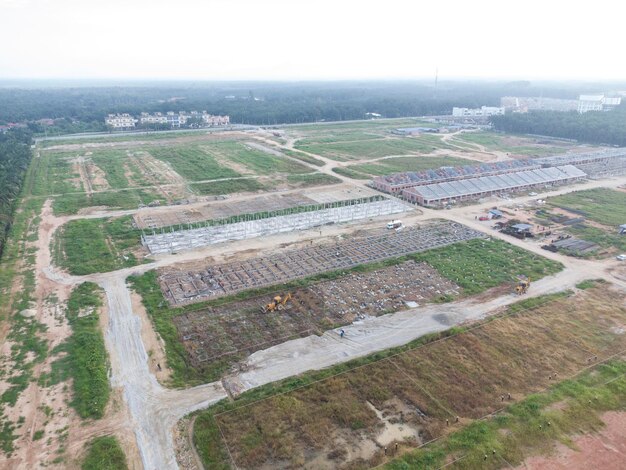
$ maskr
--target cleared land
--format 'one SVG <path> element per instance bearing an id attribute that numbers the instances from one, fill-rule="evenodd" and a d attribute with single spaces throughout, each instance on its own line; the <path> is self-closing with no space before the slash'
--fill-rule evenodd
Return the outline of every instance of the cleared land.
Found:
<path id="1" fill-rule="evenodd" d="M 498 240 L 476 239 L 381 262 L 334 271 L 280 285 L 245 291 L 233 296 L 176 308 L 169 307 L 159 287 L 156 273 L 152 271 L 142 276 L 131 278 L 134 287 L 140 294 L 156 329 L 165 342 L 168 364 L 173 370 L 172 381 L 177 384 L 193 384 L 217 379 L 224 370 L 253 352 L 299 336 L 319 333 L 336 326 L 350 323 L 358 314 L 379 315 L 411 307 L 407 302 L 449 301 L 461 295 L 474 294 L 499 286 L 509 293 L 517 275 L 523 274 L 536 279 L 558 272 L 562 266 Z M 284 310 L 262 315 L 260 308 L 278 294 L 282 295 L 292 292 L 293 299 Z"/>
<path id="2" fill-rule="evenodd" d="M 623 333 L 626 316 L 621 294 L 602 286 L 573 294 L 569 293 L 528 301 L 512 307 L 507 315 L 438 342 L 430 343 L 342 373 L 300 389 L 287 391 L 298 386 L 296 381 L 285 385 L 287 392 L 257 402 L 241 399 L 200 415 L 196 421 L 195 440 L 205 465 L 211 468 L 226 468 L 235 465 L 239 468 L 364 468 L 383 463 L 386 459 L 383 447 L 399 442 L 403 452 L 446 434 L 450 428 L 458 429 L 456 418 L 464 425 L 509 405 L 508 392 L 515 401 L 546 388 L 555 375 L 562 379 L 626 349 L 626 337 Z M 542 441 L 556 437 L 566 423 L 555 411 L 542 422 L 532 401 L 511 407 L 536 424 L 532 434 L 520 438 L 518 427 L 498 419 L 470 424 L 464 436 L 467 446 L 460 446 L 453 433 L 447 442 L 450 448 L 438 449 L 432 461 L 420 460 L 424 455 L 407 454 L 406 462 L 423 462 L 421 468 L 437 468 L 452 459 L 465 456 L 459 468 L 477 468 L 487 450 L 494 448 L 509 462 L 520 463 L 521 450 L 542 448 Z M 560 392 L 572 400 L 572 412 L 562 414 L 575 422 L 567 430 L 578 431 L 576 426 L 591 420 L 588 412 L 578 409 L 589 395 L 582 389 L 563 386 Z M 496 439 L 484 441 L 483 426 L 495 426 L 489 436 L 498 436 L 498 426 L 506 430 L 498 446 Z M 591 409 L 619 405 L 603 396 Z M 488 469 L 504 465 L 499 461 L 490 463 Z M 545 424 L 552 416 L 554 429 Z M 206 443 L 209 436 L 220 443 Z M 542 423 L 546 430 L 540 433 L 538 423 Z M 472 440 L 470 430 L 479 433 Z M 509 436 L 513 432 L 519 442 Z"/>

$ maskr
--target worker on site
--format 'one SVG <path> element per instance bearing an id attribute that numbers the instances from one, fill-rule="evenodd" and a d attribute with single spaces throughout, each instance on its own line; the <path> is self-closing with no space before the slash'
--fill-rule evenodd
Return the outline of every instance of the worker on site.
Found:
<path id="1" fill-rule="evenodd" d="M 340 337 L 343 338 L 345 334 L 345 333 L 344 329 L 340 329 Z"/>

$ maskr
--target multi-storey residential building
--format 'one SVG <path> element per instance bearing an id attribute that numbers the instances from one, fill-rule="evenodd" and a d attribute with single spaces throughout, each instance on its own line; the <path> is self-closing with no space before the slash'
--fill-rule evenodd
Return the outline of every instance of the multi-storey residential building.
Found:
<path id="1" fill-rule="evenodd" d="M 453 109 L 452 116 L 457 117 L 472 117 L 476 116 L 481 117 L 497 115 L 502 115 L 506 113 L 504 107 L 495 107 L 483 106 L 480 108 L 464 108 L 454 107 Z"/>
<path id="2" fill-rule="evenodd" d="M 580 95 L 578 103 L 578 112 L 583 113 L 591 111 L 608 111 L 620 105 L 621 103 L 621 97 L 608 97 L 603 94 L 599 94 L 595 95 Z"/>
<path id="3" fill-rule="evenodd" d="M 219 116 L 208 114 L 205 110 L 201 113 L 194 111 L 188 112 L 182 111 L 178 113 L 172 112 L 168 112 L 164 114 L 159 112 L 152 114 L 146 113 L 142 113 L 140 117 L 141 124 L 168 124 L 173 128 L 177 128 L 187 124 L 189 119 L 197 119 L 207 126 L 222 126 L 230 124 L 229 116 Z"/>
<path id="4" fill-rule="evenodd" d="M 114 129 L 131 129 L 135 127 L 137 121 L 134 117 L 127 113 L 123 113 L 121 114 L 109 114 L 105 119 L 105 124 L 110 127 Z"/>

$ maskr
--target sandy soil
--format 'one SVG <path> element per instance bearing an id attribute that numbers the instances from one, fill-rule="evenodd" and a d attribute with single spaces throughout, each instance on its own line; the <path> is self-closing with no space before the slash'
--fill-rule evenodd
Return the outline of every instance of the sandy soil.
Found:
<path id="1" fill-rule="evenodd" d="M 573 449 L 560 443 L 554 447 L 554 455 L 547 457 L 540 456 L 527 458 L 517 469 L 534 470 L 584 470 L 591 469 L 614 470 L 623 470 L 626 466 L 626 412 L 607 412 L 602 417 L 606 427 L 597 433 L 582 435 L 573 439 Z"/>

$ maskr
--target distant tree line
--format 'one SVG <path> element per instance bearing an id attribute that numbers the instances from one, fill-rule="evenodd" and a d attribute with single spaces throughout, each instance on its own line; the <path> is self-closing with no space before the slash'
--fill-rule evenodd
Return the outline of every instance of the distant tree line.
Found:
<path id="1" fill-rule="evenodd" d="M 138 86 L 51 88 L 0 88 L 0 122 L 30 122 L 29 128 L 36 133 L 62 133 L 92 131 L 106 131 L 103 118 L 109 113 L 130 113 L 205 110 L 213 114 L 229 115 L 233 123 L 263 125 L 365 119 L 369 113 L 376 113 L 388 118 L 412 116 L 450 114 L 453 106 L 473 107 L 498 105 L 501 96 L 548 96 L 558 98 L 575 98 L 581 90 L 552 84 L 532 84 L 528 82 L 454 82 L 440 81 L 436 88 L 433 81 L 393 82 L 264 82 L 157 84 Z M 34 121 L 45 118 L 55 119 L 55 125 L 46 127 Z"/>
<path id="2" fill-rule="evenodd" d="M 0 257 L 3 251 L 5 242 L 11 226 L 16 205 L 32 155 L 31 149 L 32 133 L 26 129 L 16 128 L 0 134 Z"/>
<path id="3" fill-rule="evenodd" d="M 626 103 L 609 112 L 589 112 L 581 114 L 574 111 L 570 112 L 538 111 L 526 113 L 517 113 L 492 117 L 492 123 L 495 129 L 506 132 L 536 134 L 562 138 L 575 139 L 582 142 L 622 146 L 626 146 Z"/>

